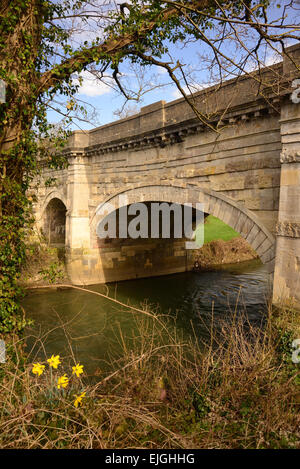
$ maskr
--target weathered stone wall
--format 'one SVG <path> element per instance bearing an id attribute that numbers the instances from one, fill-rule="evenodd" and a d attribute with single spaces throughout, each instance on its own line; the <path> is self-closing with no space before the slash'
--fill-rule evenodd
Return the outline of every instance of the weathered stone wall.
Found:
<path id="1" fill-rule="evenodd" d="M 186 102 L 178 101 L 168 104 L 161 102 L 145 107 L 139 115 L 86 132 L 74 132 L 70 144 L 69 168 L 62 175 L 59 171 L 55 188 L 41 188 L 39 199 L 42 207 L 37 210 L 42 221 L 45 205 L 60 192 L 67 209 L 66 244 L 69 251 L 69 270 L 71 278 L 75 283 L 93 283 L 182 271 L 191 268 L 193 255 L 184 249 L 184 241 L 150 240 L 138 240 L 122 245 L 99 245 L 95 230 L 100 219 L 95 214 L 98 206 L 105 201 L 117 196 L 121 192 L 129 196 L 129 203 L 152 200 L 183 203 L 199 201 L 206 204 L 205 210 L 224 220 L 243 235 L 257 249 L 262 245 L 261 256 L 267 252 L 266 262 L 271 262 L 274 257 L 269 251 L 270 246 L 274 247 L 274 233 L 277 220 L 280 178 L 280 128 L 278 115 L 262 101 L 256 102 L 230 112 L 224 121 L 221 133 L 209 130 L 192 117 Z M 177 113 L 179 122 L 174 129 L 174 123 Z M 168 189 L 176 187 L 176 195 Z M 247 215 L 243 215 L 242 209 L 250 211 Z M 254 225 L 259 227 L 250 234 Z M 175 111 L 179 105 L 180 112 Z M 144 136 L 146 128 L 148 137 Z"/>
<path id="2" fill-rule="evenodd" d="M 277 228 L 276 261 L 274 276 L 274 289 L 273 293 L 274 301 L 277 303 L 288 298 L 295 298 L 300 305 L 300 103 L 293 102 L 292 100 L 287 100 L 282 103 L 280 120 L 281 124 L 281 143 L 282 141 L 281 164 L 280 197 L 279 212 Z M 295 71 L 287 61 L 284 65 L 283 73 L 287 76 L 295 77 Z M 292 50 L 295 62 L 300 64 L 300 49 L 294 46 Z M 299 79 L 299 71 L 297 76 Z"/>
<path id="3" fill-rule="evenodd" d="M 180 184 L 186 187 L 197 187 L 216 191 L 228 196 L 256 214 L 270 231 L 275 232 L 275 226 L 277 221 L 280 179 L 280 156 L 281 146 L 280 131 L 278 115 L 272 115 L 265 113 L 265 115 L 237 121 L 224 129 L 220 136 L 211 131 L 198 131 L 185 137 L 183 141 L 167 145 L 162 148 L 160 146 L 150 147 L 145 146 L 140 149 L 124 149 L 118 151 L 92 155 L 90 161 L 92 168 L 90 183 L 92 197 L 89 202 L 89 212 L 91 218 L 96 207 L 107 197 L 115 193 L 120 189 L 140 184 L 161 183 L 172 185 Z M 99 129 L 98 136 L 101 142 L 101 133 Z"/>

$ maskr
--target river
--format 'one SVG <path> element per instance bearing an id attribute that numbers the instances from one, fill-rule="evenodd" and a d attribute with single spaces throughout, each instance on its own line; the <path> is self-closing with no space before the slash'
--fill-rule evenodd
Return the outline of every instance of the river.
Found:
<path id="1" fill-rule="evenodd" d="M 177 316 L 177 328 L 185 334 L 205 334 L 213 313 L 216 328 L 219 320 L 229 319 L 233 312 L 237 314 L 245 313 L 250 321 L 261 321 L 266 309 L 269 288 L 266 268 L 257 259 L 250 262 L 227 266 L 215 271 L 188 272 L 160 277 L 124 281 L 117 284 L 93 285 L 88 288 L 108 295 L 126 303 L 139 307 L 143 304 L 157 311 Z M 52 354 L 68 355 L 70 343 L 77 360 L 84 364 L 88 373 L 92 375 L 99 370 L 107 368 L 107 361 L 112 355 L 116 356 L 122 345 L 121 337 L 125 337 L 130 347 L 130 339 L 136 328 L 136 315 L 104 298 L 73 289 L 43 290 L 29 290 L 22 303 L 28 316 L 34 320 L 34 325 L 27 329 L 27 350 L 31 352 L 31 360 L 43 359 Z"/>

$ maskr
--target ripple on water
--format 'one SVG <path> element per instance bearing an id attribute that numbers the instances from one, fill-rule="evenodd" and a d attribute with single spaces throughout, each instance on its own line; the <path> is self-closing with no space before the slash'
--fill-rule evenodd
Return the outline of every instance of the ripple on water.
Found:
<path id="1" fill-rule="evenodd" d="M 268 291 L 268 275 L 265 267 L 258 260 L 239 265 L 224 267 L 220 271 L 197 272 L 188 272 L 161 277 L 132 280 L 108 285 L 110 295 L 125 303 L 130 299 L 130 304 L 138 306 L 145 301 L 158 307 L 160 311 L 177 315 L 178 327 L 187 332 L 191 331 L 191 321 L 199 334 L 203 334 L 203 323 L 209 323 L 213 310 L 214 320 L 230 318 L 233 311 L 246 314 L 250 321 L 259 321 L 266 310 Z M 67 323 L 66 328 L 76 355 L 92 371 L 99 366 L 103 366 L 103 360 L 107 358 L 108 350 L 118 350 L 120 337 L 118 331 L 129 337 L 135 329 L 134 317 L 127 313 L 118 311 L 115 304 L 99 297 L 75 290 L 70 289 L 51 291 L 47 290 L 29 293 L 23 303 L 28 315 L 35 320 L 35 325 L 29 332 L 35 336 L 53 330 L 48 336 L 46 344 L 46 354 L 61 353 L 69 347 L 60 323 Z M 106 294 L 104 285 L 94 285 L 89 288 Z M 28 341 L 28 348 L 32 347 L 35 340 L 32 336 Z"/>

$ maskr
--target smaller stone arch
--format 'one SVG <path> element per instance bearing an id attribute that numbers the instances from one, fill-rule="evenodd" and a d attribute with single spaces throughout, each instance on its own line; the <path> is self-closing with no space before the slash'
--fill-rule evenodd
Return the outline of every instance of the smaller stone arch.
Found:
<path id="1" fill-rule="evenodd" d="M 46 208 L 51 200 L 55 198 L 59 199 L 65 206 L 68 210 L 67 201 L 64 195 L 59 191 L 55 189 L 54 189 L 45 196 L 47 197 L 45 197 L 40 210 L 39 209 L 40 214 L 40 218 L 43 217 Z"/>
<path id="2" fill-rule="evenodd" d="M 66 239 L 66 219 L 67 209 L 65 204 L 60 198 L 53 196 L 54 194 L 52 192 L 52 197 L 49 197 L 47 202 L 45 202 L 45 207 L 42 213 L 42 219 L 40 224 L 42 233 L 45 238 L 46 242 L 50 245 L 65 245 Z"/>

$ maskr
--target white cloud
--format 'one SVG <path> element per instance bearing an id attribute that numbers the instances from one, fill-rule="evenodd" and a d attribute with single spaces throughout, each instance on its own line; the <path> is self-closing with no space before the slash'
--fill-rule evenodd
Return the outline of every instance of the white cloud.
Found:
<path id="1" fill-rule="evenodd" d="M 281 61 L 282 61 L 282 56 L 279 51 L 274 50 L 272 49 L 268 49 L 263 57 L 260 58 L 259 63 L 255 57 L 251 57 L 245 67 L 245 72 L 250 73 L 255 71 L 259 69 L 257 68 L 269 67 Z"/>
<path id="2" fill-rule="evenodd" d="M 156 68 L 156 70 L 159 75 L 163 75 L 167 74 L 167 69 L 163 67 L 160 67 L 160 66 Z"/>
<path id="3" fill-rule="evenodd" d="M 281 61 L 282 61 L 282 56 L 281 54 L 274 51 L 274 52 L 268 55 L 267 56 L 264 62 L 264 63 L 266 66 L 270 66 Z"/>
<path id="4" fill-rule="evenodd" d="M 209 82 L 211 83 L 206 83 L 198 84 L 194 83 L 190 85 L 189 84 L 189 88 L 186 86 L 182 86 L 183 91 L 188 95 L 195 92 L 200 91 L 204 89 L 215 85 L 217 83 L 213 82 Z M 182 95 L 180 91 L 179 91 L 177 87 L 172 93 L 172 96 L 176 99 L 182 97 Z"/>
<path id="5" fill-rule="evenodd" d="M 80 72 L 80 76 L 82 79 L 82 83 L 78 90 L 78 94 L 87 96 L 92 97 L 100 96 L 112 92 L 112 88 L 105 83 L 96 78 L 94 75 L 87 71 Z M 73 80 L 75 84 L 79 84 L 79 80 L 77 78 Z"/>

